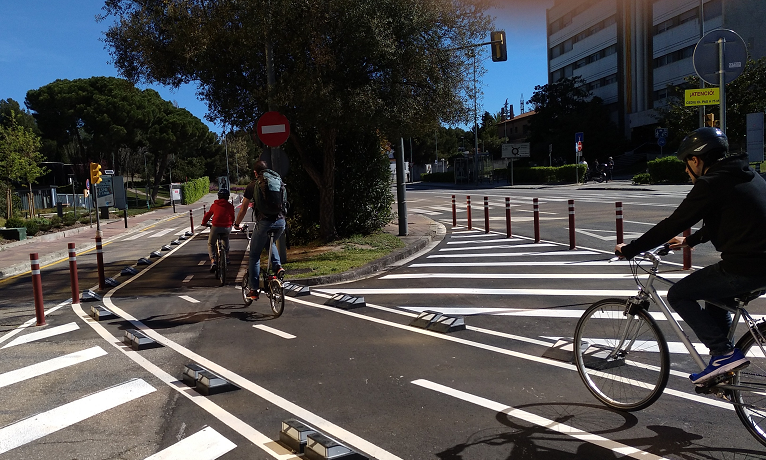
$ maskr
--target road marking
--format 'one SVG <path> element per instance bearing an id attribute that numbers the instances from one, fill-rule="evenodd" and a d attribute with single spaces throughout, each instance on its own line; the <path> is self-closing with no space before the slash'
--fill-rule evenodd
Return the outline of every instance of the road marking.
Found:
<path id="1" fill-rule="evenodd" d="M 301 458 L 294 455 L 289 451 L 262 433 L 255 429 L 204 396 L 191 389 L 185 384 L 163 370 L 132 349 L 125 347 L 122 342 L 105 329 L 103 325 L 94 321 L 88 321 L 89 325 L 105 340 L 118 350 L 183 396 L 247 439 L 272 457 L 279 460 L 300 460 Z M 90 317 L 81 309 L 79 304 L 74 304 L 71 309 L 85 321 Z"/>
<path id="2" fill-rule="evenodd" d="M 206 427 L 198 432 L 153 455 L 149 456 L 144 460 L 178 460 L 192 458 L 195 460 L 215 460 L 238 446 L 210 427 Z"/>
<path id="3" fill-rule="evenodd" d="M 583 431 L 572 426 L 557 422 L 507 405 L 423 379 L 410 382 L 421 387 L 468 402 L 481 407 L 522 420 L 528 423 L 584 441 L 612 451 L 621 456 L 626 456 L 643 460 L 666 460 L 664 458 L 618 442 L 604 437 Z"/>
<path id="4" fill-rule="evenodd" d="M 265 325 L 253 325 L 254 328 L 262 330 L 286 339 L 292 339 L 296 338 L 296 336 Z"/>
<path id="5" fill-rule="evenodd" d="M 612 262 L 606 260 L 601 261 L 576 261 L 538 262 L 529 261 L 513 262 L 460 262 L 438 263 L 417 263 L 408 266 L 411 267 L 486 267 L 527 266 L 531 267 L 548 266 L 606 266 L 617 265 L 628 266 L 630 262 L 624 260 Z"/>
<path id="6" fill-rule="evenodd" d="M 90 395 L 12 424 L 0 429 L 0 454 L 41 438 L 103 412 L 156 391 L 152 386 L 140 379 L 135 379 Z"/>
<path id="7" fill-rule="evenodd" d="M 523 257 L 527 256 L 531 257 L 546 256 L 570 256 L 591 255 L 602 254 L 597 252 L 584 250 L 563 250 L 561 251 L 535 252 L 503 253 L 492 253 L 488 254 L 478 253 L 471 254 L 471 256 L 478 258 L 499 257 Z M 442 258 L 465 258 L 466 256 L 462 254 L 439 254 L 426 257 L 429 259 Z M 482 249 L 480 248 L 470 248 L 473 249 Z M 561 263 L 557 263 L 558 266 Z"/>
<path id="8" fill-rule="evenodd" d="M 29 379 L 84 362 L 108 354 L 100 347 L 94 347 L 55 358 L 1 374 L 0 375 L 0 388 L 4 387 Z"/>
<path id="9" fill-rule="evenodd" d="M 539 243 L 529 243 L 531 244 L 501 245 L 478 246 L 447 248 L 440 249 L 439 252 L 462 251 L 486 250 L 489 249 L 505 249 L 528 248 L 553 247 L 557 247 L 558 246 L 553 244 Z M 529 254 L 531 253 L 520 253 L 522 255 Z M 471 241 L 471 243 L 477 243 L 477 241 Z"/>
<path id="10" fill-rule="evenodd" d="M 202 266 L 206 264 L 208 262 L 205 258 L 204 260 L 201 260 L 198 264 L 198 266 Z"/>
<path id="11" fill-rule="evenodd" d="M 0 338 L 0 344 L 21 332 L 26 328 L 36 323 L 36 318 L 33 317 L 23 323 L 15 329 L 7 333 Z M 55 306 L 44 312 L 45 316 L 51 313 L 70 303 L 69 299 Z"/>
<path id="12" fill-rule="evenodd" d="M 474 240 L 449 241 L 445 244 L 450 245 L 457 245 L 476 244 L 493 243 L 497 243 L 504 242 L 504 243 L 520 241 L 530 241 L 532 238 L 511 237 L 513 238 L 499 238 L 491 240 L 476 241 Z"/>
<path id="13" fill-rule="evenodd" d="M 340 287 L 328 287 L 316 290 L 318 291 L 333 294 L 342 293 L 354 296 L 373 295 L 461 295 L 465 296 L 474 295 L 519 295 L 542 296 L 592 296 L 600 298 L 611 297 L 628 297 L 636 294 L 636 289 L 628 290 L 586 289 L 494 289 L 459 287 L 433 288 L 391 288 L 387 289 L 375 288 L 347 289 Z M 664 297 L 668 291 L 657 291 Z"/>
<path id="14" fill-rule="evenodd" d="M 30 333 L 15 339 L 1 348 L 6 348 L 38 340 L 73 331 L 79 329 L 79 326 L 74 322 L 46 329 L 39 331 Z"/>
<path id="15" fill-rule="evenodd" d="M 615 231 L 607 230 L 608 231 L 600 230 L 595 230 L 575 229 L 575 232 L 581 234 L 595 238 L 605 241 L 616 241 L 617 236 Z M 644 233 L 635 233 L 625 232 L 623 236 L 625 240 L 630 239 L 634 239 L 640 237 Z M 605 233 L 611 233 L 611 235 L 602 236 L 598 234 L 598 232 Z"/>
<path id="16" fill-rule="evenodd" d="M 409 212 L 427 215 L 439 215 L 443 213 L 438 212 L 430 211 L 418 208 L 409 208 L 408 211 Z"/>
<path id="17" fill-rule="evenodd" d="M 194 276 L 195 275 L 190 275 L 186 277 L 182 282 L 183 283 L 187 283 L 191 281 L 191 280 Z"/>
<path id="18" fill-rule="evenodd" d="M 199 303 L 200 301 L 193 298 L 189 296 L 183 295 L 178 296 L 178 297 L 191 303 Z"/>
<path id="19" fill-rule="evenodd" d="M 169 229 L 161 230 L 150 236 L 147 238 L 154 238 L 161 237 L 175 230 L 177 230 L 173 228 Z"/>
<path id="20" fill-rule="evenodd" d="M 403 273 L 399 274 L 392 274 L 383 276 L 377 279 L 388 279 L 392 280 L 399 279 L 435 279 L 439 278 L 450 279 L 550 279 L 554 280 L 563 279 L 634 279 L 633 274 L 595 273 Z M 668 273 L 660 275 L 664 278 L 671 279 L 681 279 L 689 275 L 685 273 Z M 638 279 L 647 279 L 649 275 L 638 275 Z"/>
<path id="21" fill-rule="evenodd" d="M 128 241 L 135 240 L 144 236 L 149 235 L 153 232 L 144 230 L 137 233 L 129 237 L 123 239 L 122 241 Z"/>

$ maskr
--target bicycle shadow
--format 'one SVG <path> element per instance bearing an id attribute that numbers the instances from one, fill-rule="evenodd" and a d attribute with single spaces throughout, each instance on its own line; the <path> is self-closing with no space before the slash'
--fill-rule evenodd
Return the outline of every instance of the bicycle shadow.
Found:
<path id="1" fill-rule="evenodd" d="M 638 425 L 638 418 L 630 413 L 617 411 L 604 406 L 585 404 L 540 403 L 514 407 L 537 415 L 553 423 L 547 426 L 537 425 L 514 417 L 504 412 L 496 413 L 496 420 L 505 427 L 488 428 L 474 433 L 465 441 L 435 454 L 441 460 L 463 460 L 481 458 L 501 458 L 511 460 L 609 460 L 625 458 L 623 453 L 618 454 L 609 448 L 585 441 L 556 430 L 553 424 L 563 424 L 576 430 L 640 449 L 645 452 L 667 458 L 726 460 L 766 459 L 766 453 L 754 450 L 710 447 L 699 443 L 703 436 L 676 427 L 651 425 L 644 427 L 654 432 L 656 436 L 636 437 L 619 436 Z"/>
<path id="2" fill-rule="evenodd" d="M 195 310 L 182 313 L 149 316 L 139 320 L 145 325 L 150 328 L 155 330 L 164 329 L 169 329 L 185 325 L 196 324 L 209 321 L 235 320 L 252 323 L 269 321 L 275 319 L 272 313 L 262 313 L 257 311 L 253 311 L 248 307 L 241 304 L 223 304 L 214 306 L 207 310 Z M 119 329 L 129 329 L 133 326 L 127 325 L 122 325 Z"/>

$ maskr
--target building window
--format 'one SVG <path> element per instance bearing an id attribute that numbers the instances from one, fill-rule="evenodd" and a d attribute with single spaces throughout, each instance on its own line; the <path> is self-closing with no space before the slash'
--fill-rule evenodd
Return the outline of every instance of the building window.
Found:
<path id="1" fill-rule="evenodd" d="M 672 52 L 654 59 L 654 68 L 658 68 L 684 59 L 690 58 L 693 56 L 695 45 L 692 45 L 685 48 L 678 50 Z"/>
<path id="2" fill-rule="evenodd" d="M 703 8 L 703 12 L 705 21 L 707 21 L 722 15 L 722 0 L 712 0 L 704 4 Z"/>

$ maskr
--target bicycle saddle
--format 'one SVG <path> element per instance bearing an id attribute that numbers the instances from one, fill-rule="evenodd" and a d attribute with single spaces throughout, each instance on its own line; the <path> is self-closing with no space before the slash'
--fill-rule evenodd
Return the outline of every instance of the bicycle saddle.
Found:
<path id="1" fill-rule="evenodd" d="M 741 301 L 746 304 L 755 299 L 765 294 L 766 294 L 766 290 L 758 290 L 746 293 L 735 296 L 735 298 Z"/>

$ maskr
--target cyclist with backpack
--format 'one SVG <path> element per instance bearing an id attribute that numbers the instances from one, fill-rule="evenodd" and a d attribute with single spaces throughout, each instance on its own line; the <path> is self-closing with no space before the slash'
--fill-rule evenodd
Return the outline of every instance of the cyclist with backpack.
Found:
<path id="1" fill-rule="evenodd" d="M 269 239 L 269 231 L 275 231 L 274 240 L 279 239 L 285 228 L 286 200 L 285 186 L 279 174 L 269 169 L 266 163 L 261 160 L 256 162 L 254 169 L 255 179 L 246 188 L 240 210 L 235 220 L 234 228 L 240 229 L 239 225 L 245 217 L 251 201 L 256 211 L 256 227 L 251 240 L 249 262 L 249 286 L 254 287 L 247 295 L 254 300 L 258 300 L 258 284 L 260 268 L 260 257 Z M 284 276 L 284 270 L 281 266 L 278 251 L 275 244 L 272 247 L 272 258 L 271 263 L 280 279 Z"/>
<path id="2" fill-rule="evenodd" d="M 214 274 L 217 268 L 215 257 L 215 246 L 219 233 L 225 242 L 226 262 L 228 265 L 229 243 L 229 236 L 234 218 L 235 211 L 233 206 L 229 201 L 230 193 L 228 189 L 221 189 L 218 193 L 218 199 L 214 201 L 210 208 L 203 216 L 202 225 L 207 225 L 208 221 L 212 219 L 212 225 L 210 231 L 208 242 L 208 250 L 211 263 L 210 272 Z"/>

